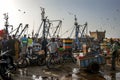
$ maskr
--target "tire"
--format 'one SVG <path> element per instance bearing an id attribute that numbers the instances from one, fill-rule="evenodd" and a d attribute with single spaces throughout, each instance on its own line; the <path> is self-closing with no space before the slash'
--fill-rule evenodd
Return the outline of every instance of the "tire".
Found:
<path id="1" fill-rule="evenodd" d="M 0 74 L 0 80 L 4 80 L 3 79 Z"/>
<path id="2" fill-rule="evenodd" d="M 18 60 L 17 65 L 19 68 L 24 68 L 28 66 L 28 62 L 26 58 L 22 58 Z"/>
<path id="3" fill-rule="evenodd" d="M 50 69 L 54 68 L 54 61 L 55 63 L 54 58 L 51 57 L 50 56 L 46 62 L 46 65 L 48 69 Z"/>
<path id="4" fill-rule="evenodd" d="M 13 65 L 9 66 L 9 69 L 11 73 L 15 73 L 17 69 L 17 68 L 16 64 L 11 64 Z"/>
<path id="5" fill-rule="evenodd" d="M 6 70 L 7 72 L 7 68 L 6 64 L 0 64 L 0 74 L 5 74 Z"/>
<path id="6" fill-rule="evenodd" d="M 69 61 L 75 63 L 76 63 L 77 60 L 73 57 L 73 55 L 68 54 L 65 56 L 64 54 L 63 59 L 65 61 Z"/>
<path id="7" fill-rule="evenodd" d="M 6 64 L 2 63 L 4 64 L 0 64 L 0 80 L 12 80 L 11 76 L 8 75 L 8 73 L 6 73 L 8 68 Z"/>
<path id="8" fill-rule="evenodd" d="M 40 57 L 39 57 L 37 61 L 37 64 L 40 66 L 42 66 L 46 64 L 46 60 L 44 56 Z"/>
<path id="9" fill-rule="evenodd" d="M 76 60 L 73 56 L 72 59 L 72 61 L 75 65 L 77 62 L 77 58 Z"/>
<path id="10" fill-rule="evenodd" d="M 88 71 L 92 73 L 98 73 L 100 69 L 100 66 L 97 62 L 93 62 L 89 64 L 87 68 Z"/>
<path id="11" fill-rule="evenodd" d="M 7 75 L 1 75 L 1 78 L 3 79 L 0 79 L 1 80 L 14 80 L 12 78 Z"/>

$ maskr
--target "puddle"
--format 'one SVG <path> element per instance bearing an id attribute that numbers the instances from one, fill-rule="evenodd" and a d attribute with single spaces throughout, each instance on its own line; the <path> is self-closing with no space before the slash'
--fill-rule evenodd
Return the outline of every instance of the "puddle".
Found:
<path id="1" fill-rule="evenodd" d="M 104 75 L 104 78 L 107 80 L 112 80 L 112 78 L 108 75 Z"/>
<path id="2" fill-rule="evenodd" d="M 32 80 L 60 80 L 58 78 L 54 77 L 45 77 L 36 75 L 32 75 Z"/>
<path id="3" fill-rule="evenodd" d="M 21 77 L 22 76 L 27 76 L 28 72 L 27 68 L 23 68 L 25 69 L 18 69 L 18 71 Z"/>
<path id="4" fill-rule="evenodd" d="M 36 67 L 35 70 L 31 68 L 29 69 L 30 68 L 26 68 L 18 69 L 18 71 L 16 75 L 14 75 L 15 79 L 16 80 L 16 79 L 19 80 L 120 80 L 120 72 L 111 72 L 104 69 L 104 70 L 99 71 L 99 73 L 95 74 L 88 73 L 78 67 L 70 68 L 68 68 L 68 66 L 64 66 L 66 67 L 64 68 L 60 68 L 62 67 L 58 68 L 61 70 L 54 69 L 56 70 L 50 70 L 46 71 L 45 69 L 45 72 L 43 67 L 40 72 L 39 68 L 37 69 Z M 70 64 L 69 66 L 70 67 Z"/>
<path id="5" fill-rule="evenodd" d="M 120 72 L 114 73 L 116 72 L 114 72 L 107 74 L 103 72 L 100 72 L 105 79 L 108 80 L 120 80 Z"/>
<path id="6" fill-rule="evenodd" d="M 116 80 L 120 80 L 120 72 L 118 73 L 116 73 Z"/>

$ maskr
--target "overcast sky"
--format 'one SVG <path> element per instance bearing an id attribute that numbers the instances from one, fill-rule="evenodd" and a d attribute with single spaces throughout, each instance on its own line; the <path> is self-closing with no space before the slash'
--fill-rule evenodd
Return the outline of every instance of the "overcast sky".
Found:
<path id="1" fill-rule="evenodd" d="M 74 26 L 74 15 L 76 15 L 78 20 L 78 24 L 83 25 L 86 21 L 88 24 L 88 31 L 94 31 L 99 30 L 97 31 L 102 31 L 106 30 L 106 37 L 120 37 L 120 0 L 0 0 L 0 29 L 3 29 L 4 27 L 4 22 L 5 22 L 3 14 L 6 13 L 8 13 L 9 17 L 9 24 L 12 25 L 13 25 L 14 29 L 17 28 L 20 23 L 23 23 L 23 25 L 28 24 L 29 24 L 29 35 L 32 31 L 33 28 L 36 32 L 37 31 L 40 25 L 41 21 L 41 11 L 40 7 L 41 7 L 45 8 L 46 16 L 48 16 L 48 19 L 53 20 L 62 20 L 62 28 L 61 37 L 66 37 L 70 36 L 70 32 L 71 33 Z M 74 37 L 74 32 L 73 35 Z"/>

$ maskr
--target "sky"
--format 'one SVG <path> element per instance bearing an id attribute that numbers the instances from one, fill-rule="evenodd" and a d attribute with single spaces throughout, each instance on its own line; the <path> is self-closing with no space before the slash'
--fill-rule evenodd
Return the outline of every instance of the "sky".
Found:
<path id="1" fill-rule="evenodd" d="M 13 29 L 15 29 L 20 25 L 18 24 L 22 23 L 24 27 L 27 24 L 29 24 L 29 29 L 27 30 L 27 34 L 31 34 L 33 29 L 36 33 L 42 21 L 41 20 L 41 11 L 40 7 L 45 8 L 45 17 L 46 15 L 48 19 L 53 20 L 62 20 L 62 26 L 60 34 L 60 37 L 68 37 L 72 34 L 72 36 L 76 36 L 74 32 L 72 33 L 73 27 L 74 29 L 74 24 L 75 20 L 74 19 L 74 15 L 76 15 L 77 19 L 79 25 L 84 25 L 87 21 L 88 25 L 88 32 L 87 32 L 89 35 L 89 31 L 97 31 L 95 30 L 102 31 L 106 31 L 106 37 L 109 38 L 113 37 L 116 38 L 120 38 L 120 16 L 120 0 L 0 0 L 0 29 L 1 29 L 5 28 L 4 23 L 5 25 L 4 13 L 8 13 L 9 19 L 9 25 L 13 25 Z M 9 27 L 9 31 L 11 31 L 11 27 Z"/>

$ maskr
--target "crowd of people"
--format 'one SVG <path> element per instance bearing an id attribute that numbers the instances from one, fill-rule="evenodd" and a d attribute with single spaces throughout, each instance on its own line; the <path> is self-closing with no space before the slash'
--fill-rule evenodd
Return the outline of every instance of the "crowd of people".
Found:
<path id="1" fill-rule="evenodd" d="M 61 40 L 59 39 L 52 38 L 48 40 L 44 38 L 42 39 L 38 39 L 37 42 L 35 38 L 31 38 L 28 36 L 27 38 L 27 35 L 25 35 L 19 39 L 17 39 L 15 35 L 10 36 L 10 34 L 8 37 L 4 37 L 1 39 L 0 40 L 0 52 L 4 52 L 5 51 L 10 50 L 9 54 L 13 57 L 14 60 L 17 60 L 20 56 L 20 54 L 26 54 L 27 50 L 28 52 L 28 47 L 33 47 L 34 43 L 39 43 L 41 46 L 41 50 L 44 50 L 45 54 L 46 57 L 47 55 L 48 50 L 50 52 L 48 53 L 53 53 L 57 52 L 58 48 L 61 46 L 62 46 Z"/>
<path id="2" fill-rule="evenodd" d="M 20 45 L 20 41 L 14 36 L 16 35 L 11 35 L 13 36 L 3 37 L 0 41 L 0 52 L 4 52 L 8 50 L 9 50 L 9 54 L 14 58 L 12 59 L 17 59 L 19 56 L 20 50 L 21 52 Z"/>
<path id="3" fill-rule="evenodd" d="M 44 39 L 39 39 L 36 41 L 36 39 L 34 38 L 30 38 L 28 35 L 28 37 L 25 35 L 19 39 L 14 35 L 10 36 L 10 34 L 8 37 L 4 37 L 1 39 L 0 40 L 0 52 L 4 52 L 5 51 L 10 50 L 9 54 L 13 57 L 14 60 L 16 60 L 21 56 L 19 55 L 23 53 L 24 55 L 27 51 L 29 46 L 30 47 L 33 47 L 33 44 L 37 42 L 37 44 L 38 42 L 41 46 L 41 50 L 44 50 L 45 54 L 46 58 L 47 57 L 47 53 L 49 50 L 49 53 L 56 53 L 60 51 L 63 51 L 63 43 L 61 39 L 52 38 L 48 40 L 49 39 L 43 38 Z M 119 53 L 114 52 L 118 49 L 120 49 L 120 41 L 115 41 L 111 39 L 109 43 L 110 43 L 111 49 L 110 48 L 112 56 L 111 59 L 112 57 L 112 68 L 114 71 L 115 67 L 115 63 L 116 57 L 119 55 L 115 55 Z"/>

